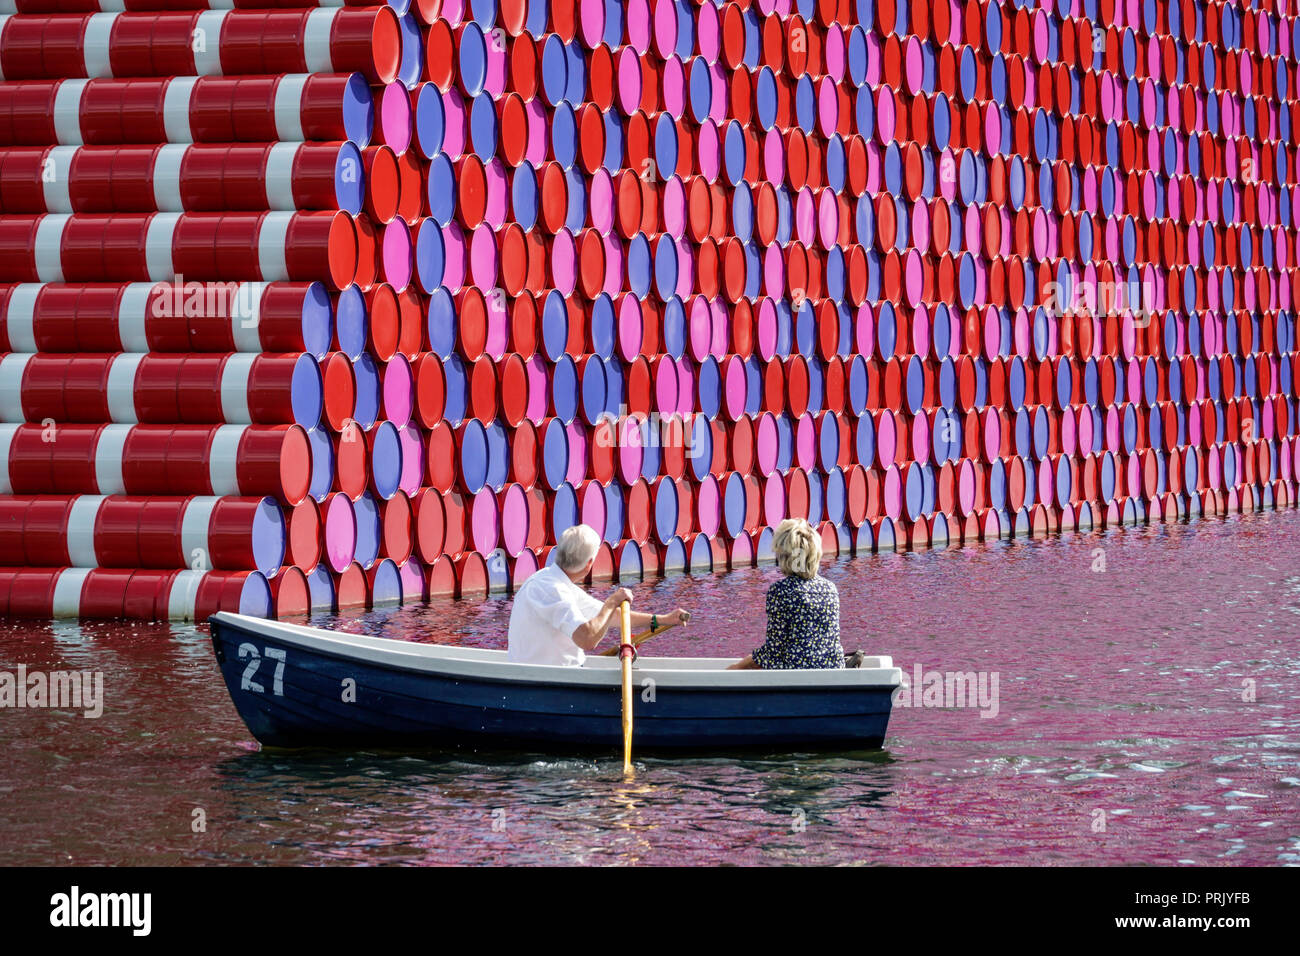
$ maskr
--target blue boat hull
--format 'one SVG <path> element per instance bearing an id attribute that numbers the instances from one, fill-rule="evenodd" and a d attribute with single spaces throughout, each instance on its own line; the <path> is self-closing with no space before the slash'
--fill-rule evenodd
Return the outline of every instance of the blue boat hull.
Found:
<path id="1" fill-rule="evenodd" d="M 610 672 L 611 684 L 579 686 L 567 681 L 519 680 L 491 676 L 421 672 L 300 646 L 264 631 L 256 633 L 213 617 L 210 629 L 216 658 L 236 709 L 255 738 L 265 746 L 403 749 L 538 749 L 567 752 L 610 751 L 621 743 L 621 701 L 616 672 Z M 891 710 L 892 687 L 795 688 L 751 687 L 656 687 L 651 699 L 639 679 L 634 709 L 636 751 L 873 749 L 882 746 Z"/>

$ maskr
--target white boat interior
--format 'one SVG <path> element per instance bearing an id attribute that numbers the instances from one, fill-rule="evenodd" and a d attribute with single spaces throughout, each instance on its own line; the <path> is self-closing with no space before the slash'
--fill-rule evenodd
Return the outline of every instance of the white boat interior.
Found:
<path id="1" fill-rule="evenodd" d="M 444 644 L 422 643 L 361 635 L 222 612 L 211 617 L 216 623 L 235 628 L 251 637 L 260 636 L 317 653 L 354 658 L 371 664 L 469 678 L 582 685 L 606 685 L 620 683 L 619 658 L 589 654 L 582 668 L 507 662 L 505 651 Z M 726 670 L 736 658 L 684 658 L 641 656 L 634 665 L 634 675 L 638 680 L 650 677 L 673 686 L 748 688 L 842 688 L 847 686 L 900 687 L 902 675 L 889 656 L 867 657 L 860 668 L 813 670 Z"/>

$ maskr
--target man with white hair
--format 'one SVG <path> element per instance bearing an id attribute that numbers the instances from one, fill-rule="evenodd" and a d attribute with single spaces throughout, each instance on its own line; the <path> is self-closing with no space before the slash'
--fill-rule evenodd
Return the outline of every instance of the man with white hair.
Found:
<path id="1" fill-rule="evenodd" d="M 623 601 L 632 602 L 632 593 L 621 586 L 602 602 L 589 594 L 578 585 L 591 572 L 601 541 L 600 535 L 588 525 L 577 525 L 564 531 L 555 549 L 553 564 L 534 573 L 521 585 L 514 598 L 508 633 L 508 661 L 521 663 L 579 666 L 585 661 L 585 651 L 594 650 L 610 628 L 618 623 L 618 610 Z M 633 629 L 685 623 L 691 618 L 688 612 L 678 609 L 666 615 L 630 612 Z"/>

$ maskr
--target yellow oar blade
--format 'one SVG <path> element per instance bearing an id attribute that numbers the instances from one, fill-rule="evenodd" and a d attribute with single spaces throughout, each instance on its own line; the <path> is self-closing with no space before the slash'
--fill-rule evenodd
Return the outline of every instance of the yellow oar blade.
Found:
<path id="1" fill-rule="evenodd" d="M 624 774 L 632 773 L 631 755 L 633 724 L 632 667 L 633 656 L 631 635 L 630 608 L 629 603 L 625 602 L 621 605 L 621 643 L 620 647 L 622 676 L 622 717 L 624 765 Z"/>
<path id="2" fill-rule="evenodd" d="M 631 643 L 634 647 L 638 647 L 645 642 L 652 638 L 657 636 L 674 627 L 678 626 L 678 622 L 666 624 L 662 624 L 656 629 L 648 629 L 632 637 Z M 619 646 L 617 645 L 599 652 L 599 656 L 616 656 L 619 652 Z"/>

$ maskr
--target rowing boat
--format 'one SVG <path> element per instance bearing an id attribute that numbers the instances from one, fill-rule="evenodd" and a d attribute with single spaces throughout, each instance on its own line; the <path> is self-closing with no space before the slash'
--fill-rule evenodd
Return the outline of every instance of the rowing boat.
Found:
<path id="1" fill-rule="evenodd" d="M 591 655 L 581 668 L 508 662 L 503 651 L 370 637 L 222 612 L 208 619 L 215 655 L 235 707 L 254 737 L 264 746 L 405 749 L 533 749 L 575 751 L 615 750 L 622 736 L 619 660 Z M 882 745 L 901 672 L 888 657 L 866 657 L 860 667 L 830 670 L 725 670 L 734 658 L 640 658 L 635 665 L 635 736 L 638 751 L 726 751 L 757 748 L 778 751 L 874 749 Z"/>

